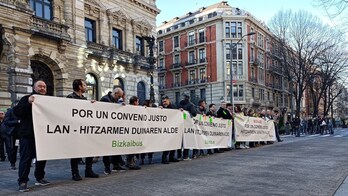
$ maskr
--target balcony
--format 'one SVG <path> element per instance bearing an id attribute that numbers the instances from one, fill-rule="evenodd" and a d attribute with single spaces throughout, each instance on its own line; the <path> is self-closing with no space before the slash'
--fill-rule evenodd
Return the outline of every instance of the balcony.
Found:
<path id="1" fill-rule="evenodd" d="M 255 77 L 251 77 L 250 80 L 251 82 L 258 83 L 258 79 Z"/>
<path id="2" fill-rule="evenodd" d="M 33 33 L 33 34 L 37 34 L 51 39 L 60 40 L 70 41 L 70 37 L 68 33 L 67 32 L 69 28 L 68 26 L 52 21 L 45 20 L 35 16 L 33 16 L 29 19 L 31 20 L 30 29 Z"/>
<path id="3" fill-rule="evenodd" d="M 207 58 L 201 58 L 200 60 L 199 58 L 199 63 L 202 64 L 203 63 L 207 63 Z"/>
<path id="4" fill-rule="evenodd" d="M 165 67 L 161 66 L 162 67 L 158 67 L 157 70 L 159 72 L 166 72 L 167 71 Z"/>
<path id="5" fill-rule="evenodd" d="M 166 89 L 166 85 L 161 84 L 161 85 L 158 86 L 159 90 L 165 90 Z"/>
<path id="6" fill-rule="evenodd" d="M 258 63 L 257 59 L 253 58 L 254 59 L 250 59 L 250 64 L 253 66 L 257 66 L 258 64 Z"/>
<path id="7" fill-rule="evenodd" d="M 182 64 L 180 63 L 176 63 L 172 64 L 172 65 L 170 69 L 171 71 L 180 70 L 182 69 Z"/>
<path id="8" fill-rule="evenodd" d="M 204 78 L 196 79 L 188 80 L 186 81 L 186 85 L 193 85 L 204 84 L 208 82 L 208 78 L 206 77 L 202 77 Z"/>
<path id="9" fill-rule="evenodd" d="M 192 47 L 196 45 L 196 39 L 191 39 L 193 40 L 189 40 L 189 41 L 185 43 L 185 47 L 187 48 Z"/>
<path id="10" fill-rule="evenodd" d="M 193 59 L 185 63 L 187 65 L 184 67 L 188 68 L 193 67 L 197 64 L 197 60 L 195 59 Z"/>
<path id="11" fill-rule="evenodd" d="M 87 48 L 90 52 L 90 54 L 95 56 L 102 57 L 104 53 L 105 54 L 106 54 L 108 50 L 108 47 L 104 45 L 93 42 L 87 42 Z M 116 53 L 116 50 L 114 55 L 115 57 L 118 56 Z M 112 52 L 114 52 L 113 50 Z M 116 60 L 118 60 L 117 58 Z"/>
<path id="12" fill-rule="evenodd" d="M 129 52 L 125 51 L 115 48 L 111 48 L 110 50 L 110 54 L 111 58 L 113 58 L 119 63 L 124 64 L 128 64 L 132 63 L 134 54 Z M 97 50 L 100 52 L 103 51 L 105 51 L 107 47 L 103 45 L 91 42 L 87 42 L 88 49 L 92 49 Z"/>
<path id="13" fill-rule="evenodd" d="M 177 88 L 181 87 L 181 83 L 179 82 L 174 82 L 172 85 L 173 88 Z"/>

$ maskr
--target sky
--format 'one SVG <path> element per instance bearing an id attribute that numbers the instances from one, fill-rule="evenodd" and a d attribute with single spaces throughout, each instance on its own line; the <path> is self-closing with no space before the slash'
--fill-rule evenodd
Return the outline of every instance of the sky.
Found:
<path id="1" fill-rule="evenodd" d="M 233 7 L 237 7 L 241 9 L 245 10 L 249 12 L 258 19 L 267 23 L 279 10 L 284 9 L 284 10 L 291 9 L 294 11 L 305 10 L 317 16 L 322 19 L 326 23 L 331 23 L 331 21 L 325 16 L 325 12 L 316 7 L 315 6 L 315 0 L 228 0 L 228 4 Z M 191 12 L 196 10 L 202 7 L 206 7 L 216 3 L 221 2 L 221 0 L 157 0 L 156 3 L 157 7 L 162 11 L 157 17 L 157 26 L 161 25 L 163 21 L 167 21 L 172 19 L 177 16 L 181 16 L 191 11 Z"/>

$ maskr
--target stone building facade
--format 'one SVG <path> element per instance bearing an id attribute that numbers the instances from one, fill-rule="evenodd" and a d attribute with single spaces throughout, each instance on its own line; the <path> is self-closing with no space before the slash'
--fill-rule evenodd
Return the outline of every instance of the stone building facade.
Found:
<path id="1" fill-rule="evenodd" d="M 221 100 L 230 101 L 231 71 L 232 66 L 233 100 L 235 104 L 244 107 L 260 108 L 258 107 L 279 108 L 284 112 L 290 108 L 290 98 L 289 86 L 283 72 L 276 39 L 266 26 L 248 12 L 228 5 L 227 0 L 217 3 L 169 20 L 157 27 L 158 62 L 159 70 L 159 93 L 168 95 L 176 102 L 180 101 L 182 93 L 189 93 L 194 100 L 205 99 L 207 103 L 219 104 Z M 253 32 L 253 35 L 247 36 L 246 35 Z"/>
<path id="2" fill-rule="evenodd" d="M 0 53 L 0 109 L 4 110 L 24 95 L 32 92 L 33 82 L 38 79 L 46 80 L 49 95 L 63 97 L 72 92 L 72 81 L 79 78 L 86 79 L 88 86 L 87 98 L 98 99 L 116 86 L 122 87 L 125 91 L 128 98 L 133 95 L 139 96 L 142 101 L 149 98 L 150 84 L 150 75 L 153 71 L 153 65 L 148 63 L 149 48 L 147 48 L 146 37 L 156 34 L 155 29 L 156 18 L 160 10 L 156 7 L 155 0 L 111 0 L 54 0 L 50 1 L 44 0 L 0 0 L 0 25 L 1 30 Z M 156 74 L 154 75 L 157 82 Z"/>

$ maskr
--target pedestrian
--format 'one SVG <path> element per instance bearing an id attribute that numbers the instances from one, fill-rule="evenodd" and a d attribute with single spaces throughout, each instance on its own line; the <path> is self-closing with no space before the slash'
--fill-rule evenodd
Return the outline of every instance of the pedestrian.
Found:
<path id="1" fill-rule="evenodd" d="M 25 192 L 29 191 L 27 184 L 29 180 L 28 176 L 30 172 L 31 162 L 36 156 L 36 152 L 34 132 L 32 114 L 32 104 L 35 99 L 35 95 L 46 95 L 46 84 L 43 80 L 39 80 L 34 83 L 33 93 L 29 95 L 22 97 L 17 105 L 13 109 L 14 114 L 18 117 L 19 121 L 20 121 L 18 131 L 20 150 L 20 157 L 19 168 L 18 175 L 19 173 L 18 183 L 20 192 Z M 40 185 L 45 186 L 51 183 L 44 179 L 46 162 L 45 160 L 41 161 L 36 161 L 35 166 L 35 170 L 34 175 L 36 179 L 35 185 Z"/>
<path id="2" fill-rule="evenodd" d="M 184 93 L 183 96 L 183 100 L 180 101 L 178 107 L 182 110 L 184 110 L 188 112 L 189 113 L 191 117 L 195 117 L 197 114 L 196 108 L 194 104 L 190 101 L 190 96 L 188 94 Z M 183 160 L 191 160 L 189 156 L 189 149 L 184 149 L 183 152 Z M 192 155 L 192 158 L 196 158 L 197 155 L 194 152 Z M 181 158 L 181 151 L 180 154 L 177 156 Z"/>
<path id="3" fill-rule="evenodd" d="M 0 123 L 1 127 L 0 134 L 0 161 L 5 161 L 6 159 L 6 153 L 10 153 L 6 151 L 5 152 L 6 146 L 6 128 L 3 124 L 4 116 L 5 116 L 4 112 L 0 110 Z"/>
<path id="4" fill-rule="evenodd" d="M 68 98 L 84 100 L 88 100 L 87 99 L 83 94 L 87 91 L 87 87 L 86 82 L 82 79 L 75 79 L 73 82 L 72 86 L 73 88 L 73 92 L 66 97 Z M 74 158 L 70 160 L 70 161 L 72 176 L 72 180 L 77 181 L 83 180 L 79 173 L 78 166 L 81 159 L 79 158 Z M 93 158 L 93 157 L 87 157 L 85 161 L 85 177 L 90 178 L 97 178 L 100 176 L 92 170 Z M 94 102 L 94 100 L 91 101 Z"/>
<path id="5" fill-rule="evenodd" d="M 164 164 L 169 164 L 169 162 L 178 162 L 179 160 L 175 158 L 175 151 L 177 150 L 172 150 L 170 151 L 163 151 L 162 155 L 162 159 L 161 163 Z M 161 109 L 176 109 L 176 106 L 173 104 L 172 103 L 167 95 L 163 95 L 165 96 L 162 96 L 162 102 L 160 106 Z M 178 150 L 179 154 L 181 151 L 182 150 Z M 169 158 L 168 160 L 168 156 L 169 154 Z"/>
<path id="6" fill-rule="evenodd" d="M 122 163 L 124 162 L 121 155 L 113 155 L 111 156 L 103 156 L 104 172 L 105 175 L 111 174 L 111 171 L 120 172 L 122 172 L 126 170 L 122 167 Z M 122 98 L 124 93 L 122 89 L 117 87 L 118 88 L 114 88 L 112 92 L 111 91 L 100 99 L 101 102 L 115 103 L 119 105 L 118 100 Z M 110 166 L 112 162 L 113 166 L 112 171 L 110 167 Z"/>
<path id="7" fill-rule="evenodd" d="M 328 120 L 328 124 L 327 127 L 328 125 L 329 134 L 332 135 L 334 134 L 333 128 L 334 126 L 333 127 L 333 122 L 332 118 L 328 118 L 327 122 Z"/>
<path id="8" fill-rule="evenodd" d="M 208 116 L 215 117 L 216 117 L 216 105 L 213 103 L 209 105 L 209 110 L 206 115 Z"/>
<path id="9" fill-rule="evenodd" d="M 15 170 L 16 168 L 15 164 L 17 160 L 18 143 L 16 143 L 16 140 L 18 140 L 18 129 L 20 120 L 14 115 L 13 110 L 12 108 L 9 108 L 6 113 L 5 116 L 3 123 L 6 128 L 6 137 L 9 151 L 8 156 L 10 163 L 10 169 Z"/>
<path id="10" fill-rule="evenodd" d="M 272 115 L 271 113 L 268 109 L 269 113 L 268 111 L 268 116 L 272 119 L 273 119 L 275 130 L 276 138 L 278 142 L 282 142 L 284 140 L 281 140 L 279 133 L 279 123 L 280 115 L 278 110 L 274 110 Z"/>
<path id="11" fill-rule="evenodd" d="M 128 155 L 127 156 L 127 162 L 126 166 L 131 170 L 137 170 L 141 169 L 141 167 L 137 165 L 135 157 L 135 154 L 130 154 Z M 138 106 L 139 104 L 139 98 L 136 96 L 132 96 L 129 101 L 130 106 L 131 105 Z"/>

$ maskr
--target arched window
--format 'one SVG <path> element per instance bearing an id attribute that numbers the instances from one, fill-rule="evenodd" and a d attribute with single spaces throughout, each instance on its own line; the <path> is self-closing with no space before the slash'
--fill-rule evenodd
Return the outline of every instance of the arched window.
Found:
<path id="1" fill-rule="evenodd" d="M 124 90 L 124 84 L 122 79 L 117 77 L 117 79 L 116 77 L 113 83 L 113 89 L 119 87 L 117 88 L 122 88 L 120 89 Z"/>
<path id="2" fill-rule="evenodd" d="M 86 76 L 86 80 L 87 90 L 86 95 L 87 99 L 92 100 L 98 100 L 99 97 L 98 92 L 98 82 L 96 77 L 92 74 L 88 73 Z"/>
<path id="3" fill-rule="evenodd" d="M 46 83 L 47 93 L 45 94 L 52 96 L 54 95 L 54 85 L 53 74 L 50 68 L 45 64 L 39 61 L 33 60 L 31 62 L 31 67 L 33 71 L 33 74 L 31 75 L 33 82 L 36 82 L 38 80 L 42 80 Z"/>
<path id="4" fill-rule="evenodd" d="M 144 104 L 146 97 L 146 91 L 144 82 L 139 82 L 137 85 L 137 96 L 139 99 L 139 104 L 142 105 Z"/>

